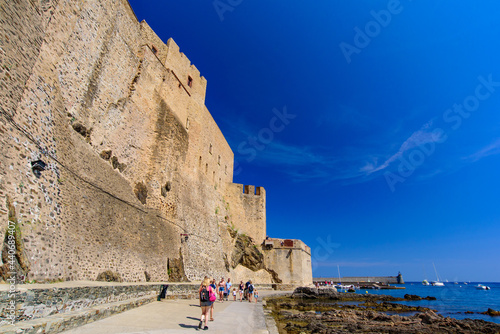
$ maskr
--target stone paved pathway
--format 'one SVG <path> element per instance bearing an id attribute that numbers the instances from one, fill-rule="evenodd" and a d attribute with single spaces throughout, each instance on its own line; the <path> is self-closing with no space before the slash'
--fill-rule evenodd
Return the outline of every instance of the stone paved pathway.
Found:
<path id="1" fill-rule="evenodd" d="M 198 330 L 198 325 L 201 312 L 198 300 L 164 300 L 160 302 L 155 302 L 71 330 L 64 332 L 64 334 L 138 334 L 188 333 L 197 331 L 211 333 L 260 334 L 269 333 L 266 325 L 262 302 L 252 303 L 235 301 L 222 302 L 215 302 L 214 322 L 208 322 L 208 330 Z"/>

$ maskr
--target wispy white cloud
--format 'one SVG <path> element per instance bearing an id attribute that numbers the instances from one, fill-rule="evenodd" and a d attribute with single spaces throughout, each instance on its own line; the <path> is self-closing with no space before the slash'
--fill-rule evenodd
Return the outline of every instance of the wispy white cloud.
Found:
<path id="1" fill-rule="evenodd" d="M 432 143 L 441 142 L 442 138 L 440 134 L 434 131 L 432 127 L 433 121 L 431 120 L 422 126 L 419 130 L 412 133 L 410 137 L 407 138 L 399 148 L 399 150 L 387 159 L 382 164 L 377 167 L 373 164 L 369 164 L 363 169 L 369 174 L 383 170 L 389 167 L 391 163 L 397 161 L 406 152 L 412 149 L 420 146 L 425 144 Z M 374 168 L 370 170 L 371 166 Z"/>
<path id="2" fill-rule="evenodd" d="M 499 138 L 492 143 L 476 152 L 473 154 L 463 159 L 470 161 L 475 162 L 483 158 L 493 155 L 500 154 L 500 138 Z"/>

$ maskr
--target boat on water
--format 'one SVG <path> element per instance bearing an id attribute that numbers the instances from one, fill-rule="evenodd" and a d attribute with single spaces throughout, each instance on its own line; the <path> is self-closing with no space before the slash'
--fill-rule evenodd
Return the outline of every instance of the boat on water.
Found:
<path id="1" fill-rule="evenodd" d="M 444 283 L 439 280 L 439 277 L 437 271 L 435 267 L 435 266 L 434 262 L 433 265 L 436 275 L 437 280 L 432 282 L 431 283 L 432 286 L 436 286 L 443 287 L 445 286 Z"/>
<path id="2" fill-rule="evenodd" d="M 430 284 L 427 280 L 423 280 L 422 283 L 422 285 L 427 286 L 431 285 Z"/>
<path id="3" fill-rule="evenodd" d="M 443 282 L 438 281 L 434 281 L 430 284 L 433 286 L 445 286 Z"/>
<path id="4" fill-rule="evenodd" d="M 482 285 L 483 284 L 478 284 L 476 287 L 476 289 L 481 290 L 489 290 L 492 289 L 488 286 Z"/>

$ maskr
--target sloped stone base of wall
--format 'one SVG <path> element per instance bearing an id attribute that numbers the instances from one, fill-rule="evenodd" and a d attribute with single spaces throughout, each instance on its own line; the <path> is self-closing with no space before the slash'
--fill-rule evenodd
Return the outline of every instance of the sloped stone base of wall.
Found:
<path id="1" fill-rule="evenodd" d="M 69 282 L 65 283 L 34 285 L 27 285 L 19 286 L 14 296 L 4 289 L 0 293 L 0 322 L 9 324 L 0 327 L 0 333 L 57 333 L 95 321 L 157 300 L 162 283 L 129 284 L 123 283 L 88 282 Z M 197 298 L 199 283 L 163 283 L 169 285 L 166 299 L 186 299 Z M 11 301 L 15 301 L 15 324 L 11 326 L 9 316 Z M 5 284 L 2 288 L 9 288 Z"/>
<path id="2" fill-rule="evenodd" d="M 4 334 L 17 334 L 21 333 L 25 334 L 46 333 L 44 334 L 54 333 L 58 333 L 93 322 L 130 309 L 152 302 L 156 300 L 156 296 L 150 296 L 129 300 L 100 305 L 82 310 L 65 313 L 61 313 L 50 316 L 27 321 L 18 322 L 14 325 L 7 325 L 0 327 L 0 333 Z"/>

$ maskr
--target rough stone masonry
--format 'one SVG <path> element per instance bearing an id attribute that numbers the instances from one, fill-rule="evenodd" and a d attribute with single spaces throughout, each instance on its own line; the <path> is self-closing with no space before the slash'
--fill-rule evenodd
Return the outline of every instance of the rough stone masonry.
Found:
<path id="1" fill-rule="evenodd" d="M 4 237 L 0 267 L 1 278 L 6 281 L 9 269 L 8 225 L 15 226 L 15 259 L 11 258 L 18 282 L 37 281 L 93 280 L 104 277 L 119 281 L 177 281 L 198 280 L 207 275 L 219 278 L 229 276 L 236 280 L 252 278 L 261 283 L 311 284 L 312 280 L 310 249 L 297 239 L 264 244 L 266 233 L 266 196 L 264 188 L 233 183 L 233 152 L 204 104 L 207 81 L 171 38 L 165 44 L 144 21 L 139 23 L 127 1 L 96 0 L 80 1 L 43 0 L 18 0 L 5 2 L 0 7 L 0 199 L 0 231 Z"/>

